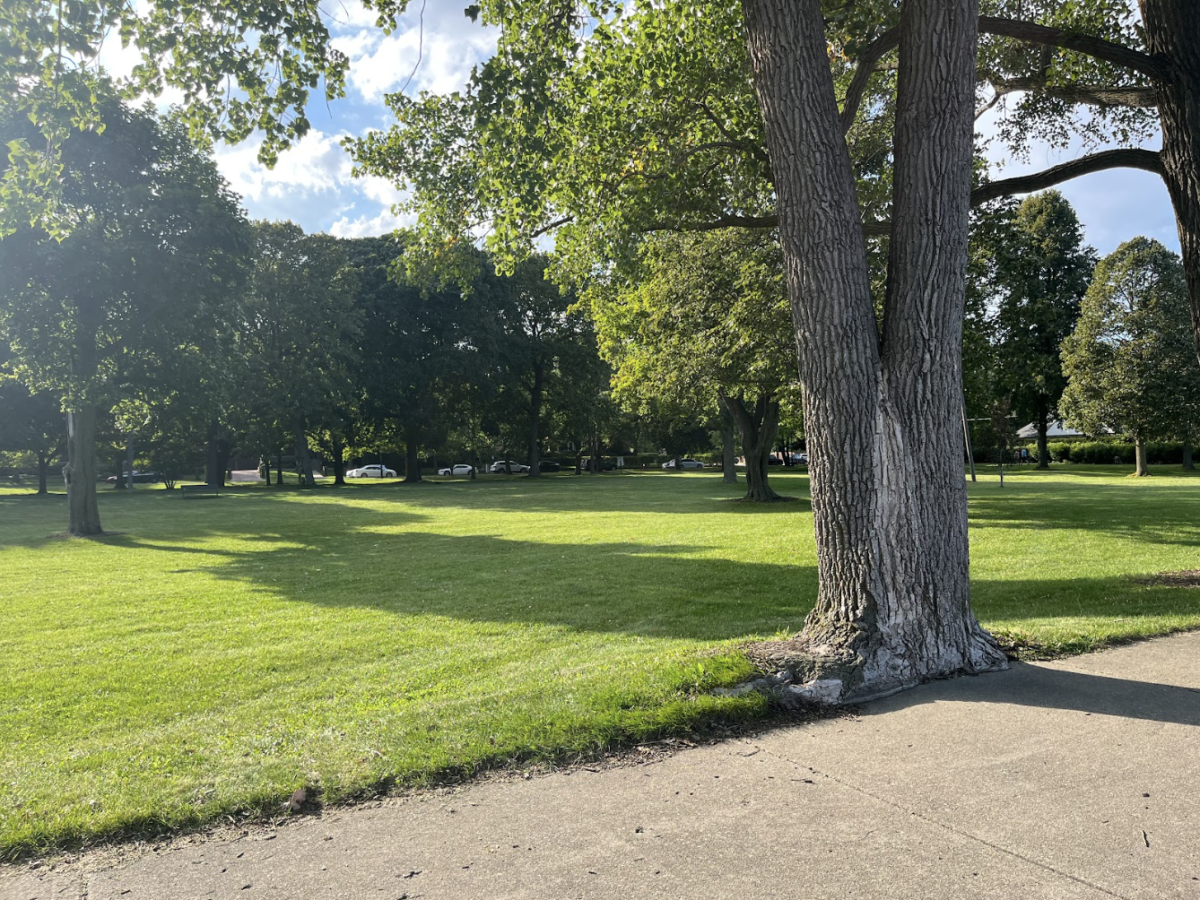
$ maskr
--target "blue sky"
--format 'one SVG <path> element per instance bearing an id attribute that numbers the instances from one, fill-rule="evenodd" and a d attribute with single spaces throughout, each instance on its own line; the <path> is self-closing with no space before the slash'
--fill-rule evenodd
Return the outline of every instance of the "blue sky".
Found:
<path id="1" fill-rule="evenodd" d="M 349 56 L 351 65 L 346 98 L 330 104 L 314 103 L 308 114 L 314 128 L 296 147 L 284 153 L 272 171 L 256 162 L 257 143 L 217 148 L 218 166 L 239 194 L 251 218 L 290 219 L 312 233 L 320 231 L 351 237 L 385 233 L 408 222 L 390 211 L 400 195 L 384 178 L 352 178 L 350 160 L 338 142 L 342 136 L 387 127 L 392 117 L 382 102 L 384 95 L 401 89 L 407 83 L 410 94 L 423 89 L 446 92 L 463 86 L 472 66 L 487 58 L 495 46 L 496 33 L 466 19 L 461 0 L 428 0 L 422 16 L 415 10 L 405 15 L 398 30 L 386 37 L 374 24 L 374 17 L 352 0 L 334 5 L 332 27 L 337 47 Z M 1178 235 L 1166 188 L 1157 176 L 1139 171 L 1118 170 L 1089 176 L 1059 187 L 1079 212 L 1089 242 L 1105 255 L 1133 236 L 1148 235 L 1178 251 Z M 997 148 L 992 157 L 998 166 L 992 177 L 1004 177 L 1041 169 L 1070 159 L 1075 154 L 1034 148 L 1028 163 L 1005 162 L 1003 149 Z"/>

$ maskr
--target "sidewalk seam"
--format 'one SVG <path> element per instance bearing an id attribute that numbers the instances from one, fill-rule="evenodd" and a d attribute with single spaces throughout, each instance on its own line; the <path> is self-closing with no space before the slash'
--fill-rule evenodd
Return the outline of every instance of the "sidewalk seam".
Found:
<path id="1" fill-rule="evenodd" d="M 1118 900 L 1133 900 L 1133 898 L 1115 892 L 1105 887 L 994 843 L 986 839 L 908 808 L 894 801 L 846 781 L 832 774 L 812 767 L 759 745 L 758 750 L 827 779 L 840 786 L 913 817 L 925 823 L 945 830 L 957 836 L 976 842 L 1002 854 L 1012 857 L 1060 877 L 1064 878 Z"/>

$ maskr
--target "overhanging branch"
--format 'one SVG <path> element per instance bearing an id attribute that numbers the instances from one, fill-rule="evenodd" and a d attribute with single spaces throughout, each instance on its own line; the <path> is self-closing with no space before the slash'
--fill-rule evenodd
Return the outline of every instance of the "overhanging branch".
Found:
<path id="1" fill-rule="evenodd" d="M 1120 149 L 1097 153 L 1033 174 L 990 182 L 975 189 L 971 194 L 972 207 L 1003 197 L 1043 190 L 1084 175 L 1115 168 L 1133 168 L 1164 175 L 1160 153 L 1141 149 Z"/>
<path id="2" fill-rule="evenodd" d="M 1157 106 L 1157 95 L 1154 88 L 1139 86 L 1105 87 L 1094 87 L 1070 85 L 1050 86 L 1040 77 L 1010 79 L 988 79 L 998 97 L 1016 92 L 1034 91 L 1072 103 L 1108 107 L 1152 108 Z"/>
<path id="3" fill-rule="evenodd" d="M 1100 38 L 1023 21 L 987 16 L 979 16 L 979 29 L 981 33 L 1011 38 L 1026 42 L 1058 47 L 1082 53 L 1096 59 L 1134 70 L 1152 79 L 1161 79 L 1166 74 L 1164 68 L 1157 59 L 1143 52 Z"/>
<path id="4" fill-rule="evenodd" d="M 979 16 L 979 33 L 1012 38 L 1017 40 L 1076 51 L 1097 59 L 1134 70 L 1152 79 L 1162 79 L 1166 72 L 1158 60 L 1143 52 L 1100 38 L 1023 21 L 987 16 Z M 848 132 L 857 114 L 871 77 L 885 55 L 899 46 L 899 29 L 891 29 L 881 35 L 865 49 L 859 59 L 858 67 L 844 98 L 841 122 L 843 133 Z M 1109 105 L 1154 105 L 1142 102 L 1134 104 L 1109 103 Z M 1144 90 L 1152 97 L 1153 89 L 1130 89 Z M 1078 102 L 1093 102 L 1082 98 Z"/>

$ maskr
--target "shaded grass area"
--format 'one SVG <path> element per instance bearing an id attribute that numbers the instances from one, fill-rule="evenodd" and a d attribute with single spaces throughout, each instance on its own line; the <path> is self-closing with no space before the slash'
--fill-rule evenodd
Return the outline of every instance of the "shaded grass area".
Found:
<path id="1" fill-rule="evenodd" d="M 737 644 L 795 631 L 817 595 L 812 520 L 807 502 L 761 506 L 734 502 L 743 492 L 710 474 L 654 473 L 405 485 L 376 483 L 303 492 L 246 486 L 214 500 L 187 501 L 161 489 L 102 494 L 102 516 L 113 535 L 95 541 L 62 539 L 66 510 L 62 497 L 32 500 L 13 490 L 0 494 L 0 853 L 12 856 L 99 837 L 197 826 L 234 813 L 274 811 L 300 785 L 328 803 L 395 786 L 424 784 L 515 761 L 564 759 L 620 745 L 770 715 L 760 697 L 716 698 L 707 689 L 743 680 L 749 670 Z M 1074 468 L 984 480 L 972 488 L 975 601 L 980 617 L 1006 641 L 1036 653 L 1075 652 L 1200 625 L 1200 593 L 1132 578 L 1193 567 L 1200 529 L 1200 480 L 1179 476 L 1138 481 Z M 805 476 L 771 473 L 784 492 L 806 498 Z"/>

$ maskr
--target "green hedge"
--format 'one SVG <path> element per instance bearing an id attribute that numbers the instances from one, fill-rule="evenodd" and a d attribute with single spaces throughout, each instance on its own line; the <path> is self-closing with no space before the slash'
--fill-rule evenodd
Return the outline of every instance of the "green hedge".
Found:
<path id="1" fill-rule="evenodd" d="M 1135 448 L 1132 442 L 1104 441 L 1080 441 L 1076 442 L 1051 442 L 1047 445 L 1051 461 L 1090 464 L 1112 464 L 1133 465 L 1135 461 Z M 1147 461 L 1152 464 L 1182 464 L 1183 442 L 1147 442 Z M 1029 444 L 1028 449 L 1036 457 L 1036 444 Z"/>

